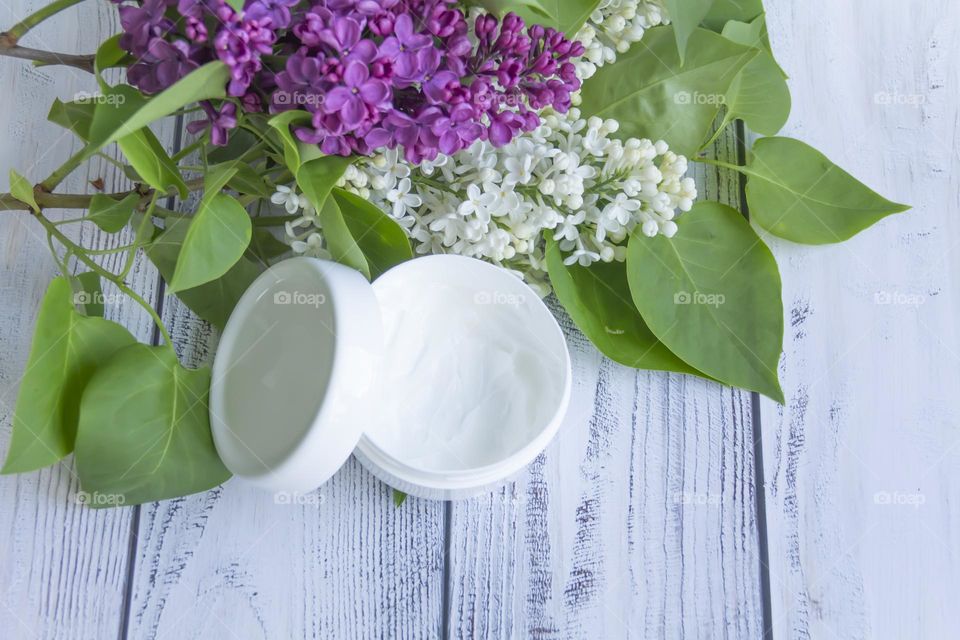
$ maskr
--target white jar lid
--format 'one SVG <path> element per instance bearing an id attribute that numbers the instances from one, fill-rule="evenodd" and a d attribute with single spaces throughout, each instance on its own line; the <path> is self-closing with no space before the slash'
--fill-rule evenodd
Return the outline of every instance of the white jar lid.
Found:
<path id="1" fill-rule="evenodd" d="M 371 286 L 358 271 L 330 261 L 300 257 L 278 263 L 261 275 L 243 295 L 227 323 L 214 361 L 209 404 L 213 438 L 220 457 L 234 475 L 273 491 L 303 492 L 313 490 L 330 478 L 357 448 L 361 461 L 380 477 L 410 493 L 426 497 L 461 497 L 512 475 L 545 448 L 558 429 L 569 401 L 571 379 L 570 362 L 563 334 L 549 310 L 529 287 L 504 270 L 468 257 L 441 255 L 415 259 L 394 267 Z M 448 323 L 474 292 L 484 314 L 478 321 L 494 324 L 480 333 L 466 327 L 446 341 L 496 349 L 498 294 L 511 304 L 523 304 L 523 315 L 511 318 L 504 331 L 527 325 L 532 339 L 525 340 L 522 367 L 497 374 L 512 377 L 504 393 L 522 399 L 532 394 L 542 406 L 524 407 L 513 415 L 530 415 L 531 424 L 519 438 L 500 424 L 490 424 L 491 459 L 455 452 L 455 447 L 477 447 L 487 436 L 482 418 L 460 442 L 450 444 L 452 457 L 469 460 L 464 469 L 445 469 L 436 460 L 422 461 L 416 455 L 434 444 L 426 441 L 420 451 L 384 434 L 384 425 L 396 425 L 397 406 L 384 401 L 384 384 L 405 388 L 404 363 L 399 374 L 388 348 L 385 356 L 383 316 L 396 325 L 399 311 L 423 308 L 425 323 Z M 527 394 L 523 384 L 532 376 L 529 358 L 542 358 L 536 389 Z M 417 380 L 408 380 L 412 405 L 420 394 L 443 393 L 443 389 L 429 389 Z M 443 341 L 425 336 L 423 343 L 429 359 L 432 345 Z M 444 291 L 455 286 L 459 297 L 449 297 Z M 450 358 L 450 350 L 436 358 Z"/>

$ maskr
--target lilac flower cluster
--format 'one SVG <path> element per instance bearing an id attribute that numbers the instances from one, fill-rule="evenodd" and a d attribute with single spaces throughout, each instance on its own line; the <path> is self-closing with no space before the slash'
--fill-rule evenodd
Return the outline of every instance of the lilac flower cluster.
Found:
<path id="1" fill-rule="evenodd" d="M 527 27 L 519 17 L 510 13 L 501 21 L 486 13 L 470 21 L 454 0 L 249 0 L 239 13 L 223 0 L 143 0 L 140 5 L 119 7 L 124 33 L 119 44 L 138 60 L 128 68 L 128 79 L 145 93 L 159 92 L 203 63 L 219 58 L 230 68 L 229 100 L 219 108 L 204 102 L 207 120 L 192 127 L 196 130 L 210 125 L 213 143 L 223 143 L 243 112 L 302 110 L 309 113 L 309 126 L 296 126 L 293 133 L 304 142 L 318 144 L 325 154 L 370 155 L 375 149 L 402 147 L 407 160 L 413 163 L 462 150 L 480 139 L 502 147 L 523 131 L 531 131 L 540 125 L 539 111 L 548 107 L 566 113 L 580 84 L 572 59 L 584 54 L 584 47 L 554 30 L 537 25 Z"/>

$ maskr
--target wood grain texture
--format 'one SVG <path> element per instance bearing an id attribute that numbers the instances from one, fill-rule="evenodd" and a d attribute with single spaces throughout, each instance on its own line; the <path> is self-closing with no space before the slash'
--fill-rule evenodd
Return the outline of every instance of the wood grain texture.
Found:
<path id="1" fill-rule="evenodd" d="M 140 514 L 132 576 L 128 638 L 180 637 L 185 638 L 438 638 L 441 634 L 444 534 L 444 504 L 410 498 L 400 510 L 394 507 L 391 490 L 352 460 L 322 488 L 309 494 L 268 493 L 235 480 L 202 495 L 142 507 Z M 182 361 L 190 367 L 211 362 L 217 334 L 174 297 L 164 297 L 164 317 Z"/>
<path id="2" fill-rule="evenodd" d="M 769 25 L 777 56 L 790 77 L 795 109 L 785 134 L 805 140 L 889 198 L 915 206 L 911 212 L 885 220 L 845 244 L 813 248 L 772 241 L 783 274 L 787 335 L 781 370 L 788 406 L 762 403 L 774 638 L 944 638 L 960 636 L 960 557 L 957 552 L 960 497 L 960 360 L 958 278 L 958 203 L 960 95 L 960 4 L 947 0 L 905 4 L 891 0 L 843 2 L 812 0 L 802 3 L 768 2 Z"/>
<path id="3" fill-rule="evenodd" d="M 0 560 L 0 635 L 10 638 L 113 638 L 118 634 L 126 580 L 131 509 L 95 510 L 80 506 L 76 498 L 79 487 L 71 457 L 61 463 L 33 474 L 0 477 Z M 34 68 L 26 61 L 0 58 L 0 123 L 0 164 L 5 192 L 7 168 L 15 168 L 33 182 L 41 180 L 79 148 L 74 136 L 43 118 L 54 97 L 70 101 L 78 91 L 94 92 L 97 88 L 92 75 L 68 68 Z M 3 248 L 0 269 L 0 421 L 0 449 L 5 453 L 10 439 L 13 407 L 28 353 L 39 302 L 56 271 L 42 227 L 22 212 L 1 212 L 0 233 Z M 25 46 L 88 54 L 90 46 L 120 29 L 114 6 L 86 3 L 52 19 L 23 38 Z M 65 193 L 93 192 L 87 181 L 103 177 L 106 191 L 128 189 L 129 183 L 109 162 L 97 159 L 73 174 L 59 189 Z M 127 326 L 140 340 L 150 340 L 153 323 L 135 305 L 117 304 L 115 289 L 105 288 L 106 316 Z M 130 243 L 131 233 L 105 234 L 88 224 L 63 226 L 69 236 L 91 248 L 108 249 Z M 157 274 L 147 263 L 137 261 L 127 283 L 149 299 L 156 288 Z M 34 0 L 0 6 L 0 25 L 5 28 L 46 3 Z M 106 268 L 118 271 L 123 267 L 123 255 L 111 255 L 100 261 Z M 169 140 L 175 130 L 170 125 L 158 131 L 161 140 Z M 64 217 L 77 217 L 79 211 L 63 212 Z"/>
<path id="4" fill-rule="evenodd" d="M 762 627 L 759 548 L 754 486 L 751 395 L 689 377 L 631 370 L 602 357 L 559 309 L 571 349 L 575 382 L 571 411 L 557 439 L 520 480 L 495 494 L 454 504 L 451 531 L 450 637 L 603 638 L 759 637 Z M 711 170 L 701 170 L 698 179 L 701 196 L 736 204 L 740 189 L 736 178 Z M 732 135 L 723 137 L 714 152 L 729 161 L 738 152 Z"/>

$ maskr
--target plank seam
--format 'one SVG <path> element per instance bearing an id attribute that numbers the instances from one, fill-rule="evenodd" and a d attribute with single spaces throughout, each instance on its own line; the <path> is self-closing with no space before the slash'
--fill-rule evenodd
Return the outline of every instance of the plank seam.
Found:
<path id="1" fill-rule="evenodd" d="M 141 505 L 134 505 L 128 547 L 127 566 L 118 639 L 127 640 L 129 633 L 130 615 L 136 566 L 136 561 L 138 542 L 138 534 L 141 512 Z M 173 148 L 174 153 L 180 152 L 182 145 L 184 117 L 182 114 L 175 117 Z M 159 271 L 156 276 L 157 282 L 156 293 L 156 309 L 159 317 L 163 318 L 163 307 L 165 292 L 165 284 Z M 163 340 L 158 326 L 154 326 L 151 339 L 151 346 L 159 346 Z M 165 206 L 172 210 L 175 205 L 176 196 L 169 196 L 166 200 Z"/>
<path id="2" fill-rule="evenodd" d="M 768 532 L 767 524 L 760 402 L 760 395 L 756 392 L 751 392 L 751 419 L 752 423 L 755 509 L 756 513 L 760 572 L 761 602 L 763 633 L 764 640 L 772 640 L 772 602 L 769 565 Z M 743 166 L 746 162 L 746 134 L 744 122 L 738 119 L 736 123 L 736 139 L 738 163 Z M 739 197 L 741 213 L 749 220 L 750 213 L 746 197 L 747 176 L 740 172 L 739 179 Z"/>
<path id="3" fill-rule="evenodd" d="M 451 563 L 451 548 L 452 538 L 451 534 L 453 501 L 445 501 L 443 513 L 443 544 L 444 548 L 441 584 L 441 622 L 440 637 L 444 640 L 448 640 L 450 636 L 451 612 L 451 593 L 452 587 L 450 567 Z"/>

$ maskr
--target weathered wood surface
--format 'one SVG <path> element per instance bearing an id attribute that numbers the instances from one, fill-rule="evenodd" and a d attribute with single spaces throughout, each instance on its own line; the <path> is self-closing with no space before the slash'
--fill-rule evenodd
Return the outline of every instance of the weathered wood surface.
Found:
<path id="1" fill-rule="evenodd" d="M 132 510 L 93 510 L 77 504 L 78 481 L 70 458 L 38 473 L 0 478 L 0 633 L 4 638 L 116 638 L 125 601 Z M 44 120 L 52 99 L 72 100 L 77 92 L 95 92 L 96 84 L 88 73 L 63 67 L 35 68 L 23 61 L 0 57 L 0 143 L 0 161 L 5 192 L 7 170 L 13 168 L 35 182 L 43 179 L 79 147 L 73 134 Z M 7 450 L 12 422 L 12 409 L 28 353 L 39 302 L 56 271 L 42 226 L 20 213 L 0 213 L 2 260 L 0 280 L 0 449 Z M 95 43 L 120 29 L 115 8 L 107 3 L 86 3 L 53 19 L 27 35 L 23 45 L 69 53 L 88 53 Z M 86 181 L 103 177 L 107 191 L 127 189 L 130 183 L 108 161 L 96 160 L 87 168 L 74 172 L 61 189 L 78 194 L 90 190 Z M 154 330 L 150 318 L 134 305 L 116 305 L 116 290 L 105 288 L 105 315 L 125 325 L 141 340 L 149 341 Z M 131 233 L 104 234 L 91 224 L 63 226 L 68 235 L 88 246 L 103 249 L 129 244 Z M 149 300 L 154 296 L 157 273 L 146 260 L 138 260 L 127 282 Z M 31 0 L 0 4 L 0 24 L 5 28 L 47 3 L 43 0 Z M 102 265 L 114 270 L 123 269 L 123 254 L 104 257 Z M 162 141 L 172 141 L 174 134 L 172 123 L 157 131 Z"/>
<path id="2" fill-rule="evenodd" d="M 304 496 L 266 495 L 234 481 L 204 495 L 110 512 L 77 507 L 71 460 L 35 475 L 0 478 L 0 630 L 12 638 L 373 638 L 761 637 L 763 626 L 763 584 L 770 581 L 774 637 L 950 637 L 960 632 L 960 616 L 953 605 L 960 591 L 956 553 L 959 349 L 956 327 L 957 211 L 958 33 L 960 8 L 947 0 L 911 4 L 909 18 L 894 0 L 791 3 L 767 1 L 773 41 L 794 89 L 795 109 L 787 134 L 806 139 L 888 196 L 917 206 L 844 245 L 813 249 L 771 240 L 783 270 L 788 333 L 781 367 L 789 403 L 784 409 L 764 401 L 757 416 L 751 395 L 681 376 L 629 371 L 600 357 L 564 319 L 577 372 L 572 413 L 555 443 L 515 482 L 488 496 L 449 505 L 413 499 L 395 510 L 388 489 L 353 461 L 317 493 Z M 40 228 L 21 215 L 0 215 L 3 255 L 0 279 L 0 441 L 8 443 L 11 412 L 40 297 L 55 270 Z M 19 61 L 0 59 L 1 164 L 39 180 L 69 153 L 70 136 L 41 119 L 50 101 L 94 86 L 82 71 L 34 69 Z M 137 291 L 164 304 L 164 317 L 186 363 L 207 363 L 217 336 L 159 288 L 155 271 L 144 263 L 130 277 Z M 118 28 L 112 5 L 85 3 L 29 36 L 39 47 L 82 52 Z M 754 419 L 763 423 L 768 530 L 759 520 L 753 433 Z M 708 171 L 699 176 L 703 195 L 737 203 L 737 177 Z M 130 306 L 108 306 L 107 313 L 150 341 L 150 319 Z M 124 181 L 106 162 L 70 179 L 75 190 L 97 175 L 119 189 Z M 0 8 L 0 25 L 11 23 L 41 3 L 23 0 Z M 88 243 L 107 248 L 127 241 L 86 227 L 74 229 Z M 726 137 L 719 150 L 727 158 L 737 151 Z M 761 565 L 763 543 L 769 544 L 769 567 Z M 172 144 L 176 133 L 168 127 L 161 138 Z"/>
<path id="3" fill-rule="evenodd" d="M 778 638 L 947 638 L 960 636 L 958 527 L 960 520 L 960 362 L 958 277 L 960 164 L 960 4 L 949 0 L 919 2 L 810 0 L 805 2 L 769 2 L 771 40 L 789 78 L 796 106 L 785 134 L 806 140 L 889 198 L 914 205 L 914 211 L 885 221 L 843 245 L 812 248 L 772 241 L 783 274 L 787 332 L 781 372 L 788 403 L 784 408 L 764 400 L 762 410 L 774 636 Z"/>

